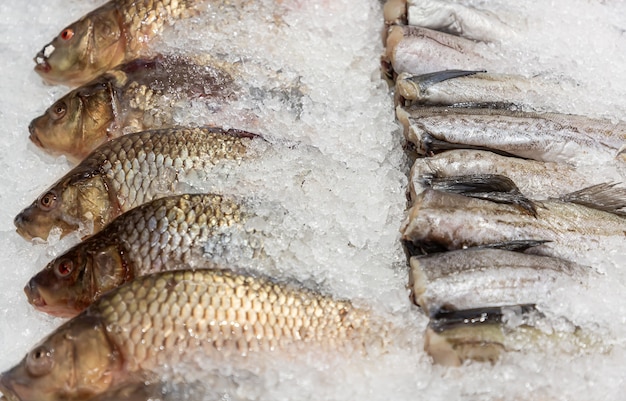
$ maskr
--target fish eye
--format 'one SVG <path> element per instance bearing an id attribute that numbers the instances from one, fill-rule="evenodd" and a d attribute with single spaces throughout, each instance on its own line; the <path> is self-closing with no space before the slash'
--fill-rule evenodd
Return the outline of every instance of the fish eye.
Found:
<path id="1" fill-rule="evenodd" d="M 49 191 L 40 198 L 39 203 L 40 206 L 45 212 L 54 208 L 56 204 L 57 197 L 55 193 L 51 191 Z"/>
<path id="2" fill-rule="evenodd" d="M 55 267 L 55 274 L 60 278 L 66 277 L 67 276 L 72 273 L 73 269 L 73 264 L 71 260 L 67 259 L 62 259 Z"/>
<path id="3" fill-rule="evenodd" d="M 52 118 L 55 120 L 62 118 L 65 115 L 67 108 L 64 102 L 58 102 L 52 106 L 51 110 Z"/>
<path id="4" fill-rule="evenodd" d="M 67 28 L 63 30 L 60 35 L 61 39 L 65 40 L 69 40 L 74 36 L 74 32 L 73 29 L 69 28 Z"/>
<path id="5" fill-rule="evenodd" d="M 35 377 L 42 376 L 50 372 L 54 365 L 54 360 L 51 351 L 46 347 L 42 345 L 37 347 L 30 352 L 27 356 L 26 361 L 26 367 L 29 373 Z"/>

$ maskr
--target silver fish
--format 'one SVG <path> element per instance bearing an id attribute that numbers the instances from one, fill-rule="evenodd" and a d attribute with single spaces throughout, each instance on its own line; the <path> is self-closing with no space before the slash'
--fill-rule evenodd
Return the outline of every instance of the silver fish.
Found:
<path id="1" fill-rule="evenodd" d="M 404 129 L 405 137 L 416 146 L 418 153 L 429 154 L 433 145 L 442 149 L 451 148 L 470 148 L 489 149 L 524 158 L 542 161 L 561 162 L 587 166 L 592 165 L 613 164 L 617 170 L 626 164 L 626 124 L 578 116 L 549 113 L 530 113 L 496 109 L 473 108 L 419 107 L 404 108 L 398 107 L 395 112 Z"/>
<path id="2" fill-rule="evenodd" d="M 411 199 L 415 199 L 421 192 L 430 187 L 425 181 L 424 177 L 432 176 L 439 177 L 446 177 L 481 174 L 499 174 L 510 178 L 524 195 L 536 200 L 559 197 L 568 193 L 577 188 L 581 189 L 606 182 L 610 177 L 604 175 L 592 174 L 582 168 L 577 168 L 569 164 L 550 162 L 543 162 L 499 155 L 488 151 L 460 149 L 443 152 L 429 157 L 417 158 L 410 171 L 409 188 Z"/>
<path id="3" fill-rule="evenodd" d="M 471 248 L 410 258 L 409 286 L 412 292 L 414 302 L 430 314 L 442 309 L 466 309 L 495 306 L 506 304 L 533 304 L 544 300 L 553 290 L 563 287 L 575 290 L 584 287 L 586 278 L 590 273 L 591 269 L 566 260 L 498 249 Z"/>
<path id="4" fill-rule="evenodd" d="M 623 245 L 626 235 L 626 217 L 574 203 L 557 200 L 548 200 L 540 202 L 536 210 L 536 217 L 520 211 L 516 206 L 467 197 L 462 195 L 432 190 L 425 190 L 416 199 L 401 229 L 403 239 L 409 242 L 434 244 L 449 250 L 520 240 L 550 241 L 528 250 L 533 253 L 573 260 L 585 265 L 594 265 L 599 255 L 604 258 L 611 257 L 622 264 L 625 257 Z M 624 192 L 618 192 L 618 197 L 625 201 Z M 593 187 L 588 191 L 592 194 L 598 190 Z"/>

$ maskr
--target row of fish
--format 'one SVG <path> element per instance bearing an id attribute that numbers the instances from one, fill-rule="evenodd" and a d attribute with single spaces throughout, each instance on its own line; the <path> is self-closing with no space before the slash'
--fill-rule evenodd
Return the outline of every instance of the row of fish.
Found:
<path id="1" fill-rule="evenodd" d="M 502 352 L 523 350 L 522 332 L 551 332 L 555 340 L 543 344 L 572 353 L 588 350 L 603 352 L 609 348 L 591 346 L 594 337 L 565 316 L 559 316 L 545 300 L 560 287 L 583 292 L 589 278 L 608 272 L 597 264 L 623 265 L 624 255 L 614 251 L 623 246 L 626 233 L 626 189 L 621 184 L 626 179 L 626 131 L 624 123 L 553 112 L 564 96 L 562 84 L 537 76 L 530 78 L 500 68 L 493 48 L 499 37 L 515 35 L 515 29 L 492 12 L 444 0 L 424 1 L 390 0 L 385 3 L 385 52 L 382 58 L 382 71 L 394 84 L 396 115 L 415 160 L 409 178 L 410 207 L 400 230 L 410 256 L 410 288 L 414 303 L 432 318 L 424 347 L 437 363 L 459 365 L 468 360 L 496 361 Z M 545 329 L 555 319 L 568 322 L 564 330 Z"/>
<path id="2" fill-rule="evenodd" d="M 28 240 L 77 235 L 83 240 L 53 260 L 29 281 L 24 290 L 29 302 L 40 311 L 70 319 L 32 349 L 16 367 L 0 375 L 0 391 L 8 401 L 55 400 L 144 400 L 179 396 L 171 387 L 189 387 L 184 378 L 176 377 L 177 366 L 208 359 L 217 363 L 242 364 L 254 354 L 291 359 L 296 352 L 307 353 L 321 350 L 362 355 L 388 348 L 399 338 L 392 325 L 369 310 L 305 287 L 298 282 L 261 274 L 254 268 L 270 259 L 264 249 L 265 234 L 258 223 L 275 218 L 269 229 L 278 224 L 282 216 L 278 205 L 275 217 L 257 213 L 259 198 L 234 195 L 227 190 L 241 185 L 241 177 L 262 160 L 301 145 L 275 143 L 247 130 L 255 125 L 254 116 L 234 104 L 240 97 L 257 102 L 267 96 L 282 98 L 297 114 L 304 87 L 263 68 L 222 61 L 206 56 L 153 56 L 149 45 L 167 25 L 200 12 L 203 1 L 112 0 L 66 28 L 35 57 L 37 72 L 49 83 L 76 87 L 29 124 L 30 140 L 51 155 L 63 155 L 75 166 L 14 218 L 18 233 Z M 194 127 L 176 127 L 178 112 L 196 101 L 202 102 L 215 120 L 193 121 Z M 240 111 L 242 125 L 235 129 L 216 128 L 220 111 L 229 107 Z M 257 87 L 246 82 L 253 70 L 274 83 L 271 87 Z M 194 182 L 211 183 L 215 193 L 188 193 Z"/>

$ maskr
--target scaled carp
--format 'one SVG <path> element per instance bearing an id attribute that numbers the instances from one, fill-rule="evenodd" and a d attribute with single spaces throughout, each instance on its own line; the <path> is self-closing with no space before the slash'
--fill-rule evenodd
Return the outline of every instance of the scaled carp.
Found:
<path id="1" fill-rule="evenodd" d="M 179 19 L 194 15 L 196 7 L 204 0 L 111 0 L 65 28 L 35 56 L 36 70 L 49 84 L 62 84 L 70 86 L 82 85 L 118 65 L 136 58 L 147 53 L 147 47 L 151 40 L 162 32 L 165 26 Z"/>
<path id="2" fill-rule="evenodd" d="M 173 125 L 175 112 L 186 104 L 184 100 L 203 97 L 208 102 L 223 104 L 235 91 L 232 72 L 217 65 L 200 65 L 182 58 L 171 57 L 151 60 L 136 60 L 119 67 L 70 92 L 57 101 L 42 115 L 31 122 L 29 128 L 31 141 L 51 155 L 65 155 L 72 163 L 77 163 L 102 143 L 126 133 L 158 128 Z"/>
<path id="3" fill-rule="evenodd" d="M 249 218 L 263 218 L 255 215 L 250 201 L 210 194 L 186 194 L 157 199 L 133 209 L 117 217 L 101 231 L 86 239 L 52 261 L 40 272 L 31 279 L 25 289 L 29 302 L 38 309 L 57 316 L 68 317 L 76 315 L 104 293 L 136 277 L 177 267 L 182 262 L 191 267 L 212 263 L 241 267 L 243 259 L 250 261 L 262 256 L 262 234 L 245 224 Z"/>
<path id="4" fill-rule="evenodd" d="M 37 401 L 86 400 L 132 381 L 158 381 L 160 376 L 182 364 L 200 361 L 228 364 L 244 364 L 256 354 L 278 359 L 281 355 L 292 358 L 301 353 L 314 352 L 317 359 L 321 352 L 338 353 L 346 357 L 384 352 L 398 342 L 393 327 L 368 309 L 355 307 L 348 301 L 338 300 L 307 289 L 298 284 L 281 283 L 267 278 L 237 274 L 223 270 L 202 269 L 159 273 L 141 277 L 106 294 L 75 318 L 65 323 L 27 354 L 20 363 L 0 376 L 0 390 L 9 401 Z"/>
<path id="5" fill-rule="evenodd" d="M 227 179 L 226 171 L 222 171 L 222 179 L 210 171 L 237 168 L 244 160 L 253 160 L 267 143 L 254 134 L 242 131 L 217 128 L 176 128 L 140 132 L 123 136 L 102 145 L 36 199 L 32 204 L 17 215 L 14 221 L 19 234 L 28 240 L 36 237 L 47 239 L 51 230 L 57 226 L 63 236 L 78 229 L 85 235 L 100 231 L 107 223 L 122 213 L 152 199 L 176 193 L 178 184 L 190 171 L 201 171 L 212 177 L 207 181 L 216 183 Z"/>

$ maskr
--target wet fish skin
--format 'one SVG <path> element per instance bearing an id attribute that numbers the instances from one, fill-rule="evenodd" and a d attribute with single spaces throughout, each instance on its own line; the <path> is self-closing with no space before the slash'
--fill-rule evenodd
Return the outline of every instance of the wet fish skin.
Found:
<path id="1" fill-rule="evenodd" d="M 245 220 L 253 213 L 251 206 L 243 200 L 211 194 L 185 194 L 156 199 L 131 210 L 117 217 L 101 231 L 86 239 L 52 261 L 31 279 L 25 288 L 29 302 L 38 309 L 56 316 L 73 317 L 106 292 L 137 277 L 178 267 L 182 262 L 192 267 L 218 261 L 222 253 L 229 252 L 254 257 L 261 257 L 261 239 L 244 226 Z M 207 255 L 207 243 L 212 244 Z"/>
<path id="2" fill-rule="evenodd" d="M 426 175 L 433 175 L 437 177 L 447 177 L 468 174 L 498 174 L 507 176 L 516 184 L 521 192 L 530 198 L 537 200 L 551 198 L 557 198 L 568 193 L 577 188 L 584 188 L 605 182 L 609 177 L 585 173 L 584 169 L 577 169 L 574 165 L 552 162 L 544 162 L 504 156 L 487 151 L 463 149 L 456 149 L 447 151 L 428 157 L 416 159 L 411 169 L 409 183 L 409 190 L 411 199 L 415 199 L 421 192 L 430 187 L 424 184 L 422 177 Z"/>
<path id="3" fill-rule="evenodd" d="M 555 288 L 584 288 L 586 279 L 590 275 L 591 269 L 562 259 L 497 249 L 468 248 L 420 257 L 410 258 L 409 286 L 412 291 L 413 301 L 429 314 L 445 308 L 462 310 L 481 307 L 488 307 L 506 304 L 533 304 L 538 302 Z"/>
<path id="4" fill-rule="evenodd" d="M 58 100 L 42 115 L 34 119 L 29 126 L 31 141 L 48 153 L 56 156 L 65 155 L 71 163 L 77 163 L 103 142 L 130 132 L 135 132 L 172 125 L 176 106 L 181 100 L 201 97 L 214 98 L 218 101 L 224 101 L 232 96 L 235 89 L 233 82 L 232 71 L 227 71 L 232 65 L 227 66 L 223 63 L 213 62 L 202 64 L 195 60 L 172 56 L 146 60 L 135 60 L 125 64 L 68 93 Z"/>
<path id="5" fill-rule="evenodd" d="M 176 20 L 193 15 L 194 9 L 203 0 L 112 0 L 87 14 L 67 27 L 38 53 L 34 59 L 36 64 L 35 71 L 49 84 L 61 84 L 69 86 L 78 86 L 86 83 L 113 67 L 136 58 L 145 53 L 148 44 L 152 39 L 160 34 L 166 25 L 171 24 Z"/>
<path id="6" fill-rule="evenodd" d="M 623 242 L 626 232 L 626 218 L 612 213 L 558 200 L 547 200 L 538 203 L 537 218 L 522 212 L 514 206 L 432 190 L 425 190 L 416 199 L 401 228 L 402 239 L 416 243 L 433 243 L 445 249 L 451 250 L 517 240 L 544 240 L 549 241 L 528 251 L 537 254 L 574 260 L 584 265 L 594 265 L 594 255 L 609 253 L 613 243 Z"/>
<path id="7" fill-rule="evenodd" d="M 312 351 L 367 354 L 369 347 L 385 348 L 393 338 L 388 324 L 378 324 L 369 310 L 356 308 L 350 302 L 334 299 L 292 284 L 278 283 L 266 278 L 235 274 L 225 270 L 200 269 L 159 273 L 141 277 L 106 294 L 79 315 L 60 327 L 37 346 L 16 366 L 0 376 L 0 390 L 9 401 L 29 401 L 84 400 L 139 378 L 155 379 L 163 369 L 198 358 L 233 363 L 252 354 L 271 352 L 272 356 Z"/>
<path id="8" fill-rule="evenodd" d="M 430 152 L 428 143 L 431 138 L 451 144 L 455 147 L 466 148 L 478 147 L 484 150 L 491 149 L 519 157 L 542 161 L 569 163 L 575 165 L 591 165 L 595 163 L 613 163 L 622 164 L 626 159 L 624 148 L 626 144 L 626 125 L 622 123 L 615 124 L 609 121 L 589 118 L 581 116 L 550 113 L 517 112 L 508 110 L 476 108 L 422 107 L 398 108 L 396 110 L 397 117 L 403 126 L 406 139 L 415 144 L 419 153 L 426 154 Z"/>
<path id="9" fill-rule="evenodd" d="M 447 69 L 468 70 L 485 70 L 491 63 L 494 57 L 488 47 L 470 40 L 441 32 L 419 27 L 395 25 L 389 28 L 386 40 L 386 49 L 383 58 L 383 62 L 390 64 L 395 74 L 408 73 L 414 75 L 426 74 Z"/>
<path id="10" fill-rule="evenodd" d="M 178 181 L 188 172 L 194 170 L 210 172 L 211 168 L 227 162 L 238 164 L 243 160 L 254 158 L 254 152 L 250 151 L 250 144 L 264 142 L 256 135 L 248 132 L 215 128 L 174 128 L 146 131 L 123 136 L 102 145 L 37 198 L 32 204 L 17 215 L 14 221 L 18 233 L 26 239 L 38 238 L 47 239 L 52 228 L 59 227 L 62 236 L 78 230 L 89 234 L 99 231 L 116 216 L 152 199 L 174 193 Z"/>

